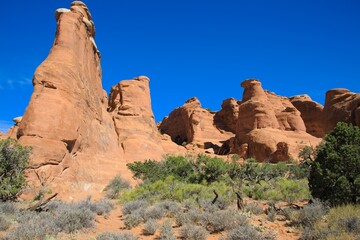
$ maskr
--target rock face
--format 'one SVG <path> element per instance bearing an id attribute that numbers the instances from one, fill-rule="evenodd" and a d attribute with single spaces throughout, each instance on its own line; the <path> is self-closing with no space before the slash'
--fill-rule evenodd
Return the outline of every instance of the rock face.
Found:
<path id="1" fill-rule="evenodd" d="M 314 101 L 307 95 L 300 95 L 289 98 L 291 102 L 301 114 L 301 118 L 302 118 L 305 124 L 306 128 L 306 132 L 316 137 L 320 138 L 324 137 L 325 133 L 323 123 L 323 106 L 320 104 Z"/>
<path id="2" fill-rule="evenodd" d="M 225 100 L 224 100 L 221 106 L 221 110 L 215 114 L 214 119 L 215 125 L 220 129 L 222 129 L 229 132 L 236 133 L 237 123 L 239 111 L 239 107 L 238 100 L 237 102 L 234 98 L 230 98 Z"/>
<path id="3" fill-rule="evenodd" d="M 56 11 L 55 15 L 57 23 L 56 37 L 48 57 L 37 69 L 33 78 L 34 91 L 19 127 L 17 137 L 22 144 L 32 146 L 31 169 L 28 173 L 34 187 L 44 184 L 70 197 L 80 197 L 79 193 L 86 194 L 93 193 L 100 190 L 116 173 L 126 169 L 125 164 L 121 160 L 124 154 L 118 144 L 117 137 L 112 118 L 106 110 L 108 103 L 106 92 L 102 89 L 101 80 L 102 75 L 100 63 L 100 54 L 94 42 L 95 27 L 86 5 L 78 1 L 71 3 L 71 10 L 60 9 Z"/>
<path id="4" fill-rule="evenodd" d="M 239 105 L 239 110 L 237 124 L 236 134 L 235 138 L 229 140 L 223 147 L 223 152 L 230 152 L 239 154 L 242 158 L 253 157 L 260 161 L 268 160 L 274 162 L 287 160 L 290 157 L 296 157 L 301 148 L 310 143 L 316 145 L 320 140 L 306 133 L 306 128 L 298 110 L 294 107 L 288 98 L 278 96 L 262 89 L 261 84 L 258 80 L 250 79 L 244 81 L 241 85 L 244 89 L 243 98 Z"/>
<path id="5" fill-rule="evenodd" d="M 131 80 L 124 80 L 112 87 L 110 95 L 108 111 L 112 114 L 114 121 L 119 144 L 124 151 L 125 157 L 128 161 L 140 161 L 146 159 L 159 159 L 165 152 L 162 146 L 161 137 L 156 126 L 151 106 L 151 102 L 149 84 L 150 79 L 144 76 L 140 76 Z"/>
<path id="6" fill-rule="evenodd" d="M 323 123 L 325 132 L 329 132 L 334 128 L 337 122 L 342 122 L 351 123 L 360 127 L 360 94 L 353 93 L 346 89 L 338 88 L 327 91 L 326 96 L 325 103 L 323 111 Z"/>
<path id="7" fill-rule="evenodd" d="M 226 140 L 235 134 L 215 128 L 214 119 L 215 113 L 210 112 L 207 110 L 202 108 L 200 101 L 196 98 L 192 98 L 187 100 L 183 106 L 172 111 L 169 116 L 169 117 L 164 118 L 158 129 L 162 132 L 169 135 L 173 141 L 179 145 L 191 145 L 196 146 L 199 148 L 213 148 L 215 152 L 221 146 L 221 142 Z"/>

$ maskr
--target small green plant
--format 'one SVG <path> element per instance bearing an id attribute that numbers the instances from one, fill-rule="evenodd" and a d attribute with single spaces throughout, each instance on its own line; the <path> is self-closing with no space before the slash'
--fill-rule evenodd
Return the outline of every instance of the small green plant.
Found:
<path id="1" fill-rule="evenodd" d="M 29 156 L 31 149 L 30 147 L 24 147 L 17 143 L 17 141 L 13 139 L 8 138 L 0 141 L 0 200 L 5 201 L 9 200 L 13 200 L 20 192 L 22 188 L 26 185 L 26 181 L 24 175 L 24 171 L 28 164 Z"/>

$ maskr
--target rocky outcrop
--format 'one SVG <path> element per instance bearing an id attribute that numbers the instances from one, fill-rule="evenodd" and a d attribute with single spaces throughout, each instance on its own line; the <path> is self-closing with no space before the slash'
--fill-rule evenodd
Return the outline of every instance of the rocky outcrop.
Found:
<path id="1" fill-rule="evenodd" d="M 217 127 L 217 128 L 222 129 L 229 132 L 236 133 L 236 129 L 239 111 L 239 106 L 238 101 L 233 98 L 230 98 L 223 101 L 221 106 L 221 110 L 215 114 L 214 118 L 214 122 Z"/>
<path id="2" fill-rule="evenodd" d="M 360 127 L 360 93 L 353 93 L 346 89 L 342 88 L 338 88 L 327 91 L 326 96 L 325 103 L 323 111 L 323 123 L 325 132 L 331 131 L 336 125 L 336 123 L 341 122 L 351 123 Z"/>
<path id="3" fill-rule="evenodd" d="M 306 132 L 316 137 L 320 138 L 324 137 L 325 133 L 323 123 L 323 106 L 320 104 L 314 101 L 307 95 L 300 95 L 289 98 L 291 102 L 301 114 L 301 118 L 302 118 L 305 124 L 306 128 Z"/>
<path id="4" fill-rule="evenodd" d="M 128 161 L 140 161 L 146 159 L 160 159 L 165 152 L 163 148 L 160 134 L 155 123 L 154 116 L 152 111 L 149 85 L 150 79 L 144 75 L 130 80 L 124 80 L 112 87 L 109 100 L 109 106 L 108 111 L 112 114 L 115 126 L 115 129 L 118 136 L 118 142 L 124 152 L 125 159 Z"/>
<path id="5" fill-rule="evenodd" d="M 33 78 L 34 91 L 17 132 L 17 137 L 22 144 L 32 146 L 31 168 L 28 172 L 31 186 L 35 189 L 45 185 L 49 188 L 70 197 L 79 197 L 100 191 L 111 178 L 126 168 L 122 160 L 123 152 L 118 143 L 118 137 L 115 130 L 112 118 L 106 110 L 108 105 L 107 94 L 102 88 L 101 79 L 102 75 L 100 63 L 100 55 L 94 40 L 95 28 L 90 14 L 85 4 L 79 1 L 75 1 L 71 5 L 70 10 L 58 9 L 55 14 L 57 25 L 55 40 L 48 57 L 37 69 Z"/>
<path id="6" fill-rule="evenodd" d="M 235 138 L 228 140 L 221 150 L 223 152 L 238 153 L 242 158 L 253 157 L 260 161 L 268 160 L 274 162 L 287 160 L 291 157 L 297 158 L 298 152 L 307 144 L 317 145 L 320 140 L 306 133 L 306 128 L 298 110 L 293 105 L 288 98 L 278 96 L 274 93 L 269 92 L 262 89 L 260 81 L 252 79 L 243 81 L 241 85 L 244 89 L 243 98 L 239 105 L 239 109 L 236 134 Z"/>
<path id="7" fill-rule="evenodd" d="M 200 101 L 195 97 L 186 101 L 184 105 L 172 111 L 167 118 L 165 117 L 159 127 L 160 132 L 169 135 L 173 141 L 179 145 L 191 145 L 204 149 L 212 148 L 215 152 L 221 146 L 221 142 L 226 140 L 235 134 L 218 129 L 214 123 L 214 117 L 215 113 L 209 111 L 201 107 Z"/>

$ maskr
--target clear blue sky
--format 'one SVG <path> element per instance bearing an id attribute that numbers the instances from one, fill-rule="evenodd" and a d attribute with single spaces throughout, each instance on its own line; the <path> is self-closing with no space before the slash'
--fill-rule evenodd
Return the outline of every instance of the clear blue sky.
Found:
<path id="1" fill-rule="evenodd" d="M 204 107 L 219 110 L 223 99 L 231 97 L 241 100 L 242 92 L 240 82 L 248 78 L 257 78 L 261 80 L 264 88 L 285 96 L 307 93 L 315 100 L 323 104 L 326 90 L 340 86 L 360 93 L 360 0 L 354 0 L 250 0 L 166 0 L 114 0 L 102 1 L 86 0 L 97 29 L 96 41 L 102 55 L 103 87 L 107 91 L 120 80 L 142 75 L 146 75 L 151 78 L 150 82 L 153 111 L 158 122 L 173 109 L 181 105 L 190 97 L 197 96 Z M 71 1 L 59 0 L 54 1 L 44 0 L 0 1 L 0 27 L 1 31 L 0 44 L 1 53 L 0 64 L 0 130 L 6 129 L 12 122 L 12 118 L 23 114 L 32 92 L 31 79 L 36 68 L 46 57 L 50 49 L 54 38 L 56 25 L 54 18 L 54 12 L 56 8 L 64 7 L 69 8 Z"/>

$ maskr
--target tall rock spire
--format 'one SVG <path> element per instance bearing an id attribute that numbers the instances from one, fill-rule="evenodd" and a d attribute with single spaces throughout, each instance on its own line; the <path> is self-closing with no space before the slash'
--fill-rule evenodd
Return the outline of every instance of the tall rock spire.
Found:
<path id="1" fill-rule="evenodd" d="M 19 127 L 17 137 L 22 144 L 33 146 L 29 176 L 34 187 L 42 185 L 41 181 L 46 181 L 48 186 L 73 197 L 72 193 L 81 192 L 89 194 L 88 190 L 92 192 L 101 190 L 100 187 L 118 172 L 125 168 L 125 162 L 121 160 L 123 155 L 117 141 L 117 136 L 111 116 L 106 110 L 108 105 L 107 94 L 103 89 L 101 81 L 102 75 L 100 60 L 100 54 L 95 43 L 95 27 L 90 13 L 85 4 L 79 1 L 74 1 L 69 9 L 59 9 L 54 13 L 57 24 L 56 36 L 50 52 L 46 59 L 37 69 L 33 78 L 34 91 Z"/>

